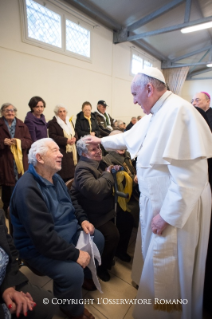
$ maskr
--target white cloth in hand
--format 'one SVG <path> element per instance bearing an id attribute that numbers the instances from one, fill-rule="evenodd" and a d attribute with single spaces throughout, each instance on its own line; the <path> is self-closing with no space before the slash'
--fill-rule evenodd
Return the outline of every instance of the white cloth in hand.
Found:
<path id="1" fill-rule="evenodd" d="M 99 265 L 101 265 L 101 257 L 98 249 L 96 245 L 93 241 L 92 238 L 94 236 L 90 236 L 90 234 L 87 234 L 83 231 L 81 231 L 76 247 L 76 248 L 80 250 L 85 251 L 89 254 L 91 258 L 89 263 L 87 267 L 90 269 L 92 276 L 93 281 L 97 289 L 102 293 L 101 286 L 99 281 L 97 277 L 96 267 L 95 263 L 94 258 L 97 260 Z"/>

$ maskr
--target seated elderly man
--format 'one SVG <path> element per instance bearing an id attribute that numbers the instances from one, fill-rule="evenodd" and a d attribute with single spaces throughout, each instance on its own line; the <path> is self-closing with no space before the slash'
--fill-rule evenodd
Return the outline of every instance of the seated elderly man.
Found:
<path id="1" fill-rule="evenodd" d="M 97 229 L 101 231 L 105 238 L 105 245 L 102 257 L 102 264 L 97 271 L 99 277 L 104 281 L 110 280 L 110 276 L 107 270 L 110 269 L 113 264 L 113 260 L 115 253 L 118 258 L 124 261 L 129 262 L 131 258 L 127 253 L 127 249 L 133 226 L 133 219 L 130 213 L 122 211 L 120 208 L 117 213 L 117 225 L 114 224 L 114 204 L 113 189 L 114 181 L 111 172 L 112 165 L 108 167 L 106 165 L 102 160 L 102 153 L 100 145 L 92 145 L 86 146 L 86 136 L 80 139 L 76 144 L 78 152 L 81 157 L 79 162 L 76 167 L 74 182 L 71 189 L 71 194 L 75 196 L 81 206 L 85 209 L 90 221 L 92 222 Z"/>
<path id="2" fill-rule="evenodd" d="M 104 241 L 102 234 L 96 230 L 92 224 L 88 222 L 86 214 L 78 207 L 74 207 L 68 193 L 67 188 L 60 176 L 56 174 L 61 168 L 62 158 L 58 145 L 51 138 L 46 138 L 37 141 L 31 145 L 28 157 L 29 161 L 29 169 L 18 182 L 13 193 L 10 204 L 11 217 L 14 228 L 14 238 L 15 244 L 20 253 L 20 257 L 27 261 L 31 266 L 43 274 L 48 276 L 54 280 L 54 293 L 57 298 L 70 300 L 73 299 L 76 303 L 64 303 L 60 306 L 62 311 L 70 318 L 76 318 L 80 319 L 95 318 L 78 302 L 82 297 L 82 292 L 81 288 L 84 282 L 84 288 L 94 289 L 94 287 L 88 287 L 88 283 L 92 284 L 91 279 L 84 280 L 84 274 L 83 270 L 88 264 L 90 260 L 90 255 L 86 252 L 79 250 L 75 247 L 80 234 L 81 228 L 87 233 L 93 234 L 94 240 L 101 253 Z M 85 278 L 91 276 L 90 272 L 86 267 L 85 272 Z"/>

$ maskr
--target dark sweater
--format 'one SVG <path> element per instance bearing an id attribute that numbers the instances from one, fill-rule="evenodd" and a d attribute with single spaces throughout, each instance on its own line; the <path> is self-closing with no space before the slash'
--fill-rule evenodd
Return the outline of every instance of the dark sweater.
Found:
<path id="1" fill-rule="evenodd" d="M 75 178 L 71 190 L 71 194 L 75 196 L 82 207 L 86 212 L 90 221 L 94 224 L 95 227 L 99 227 L 114 217 L 114 198 L 112 194 L 114 182 L 112 174 L 103 170 L 106 168 L 105 163 L 89 159 L 85 157 L 81 156 L 80 160 L 76 167 L 75 172 Z"/>
<path id="2" fill-rule="evenodd" d="M 16 246 L 20 253 L 21 258 L 26 259 L 39 255 L 58 260 L 71 260 L 76 261 L 79 256 L 79 250 L 75 248 L 73 243 L 74 237 L 79 227 L 78 222 L 81 224 L 87 217 L 83 210 L 77 207 L 77 209 L 74 208 L 65 184 L 59 175 L 55 174 L 53 178 L 54 185 L 38 175 L 33 166 L 30 164 L 29 169 L 17 183 L 11 199 L 10 206 L 11 218 L 14 229 L 14 241 Z"/>
<path id="3" fill-rule="evenodd" d="M 82 111 L 76 115 L 78 116 L 77 117 L 75 125 L 75 129 L 77 133 L 79 139 L 80 138 L 84 136 L 90 134 L 90 127 L 89 122 L 84 116 L 83 112 Z M 95 132 L 95 136 L 99 137 L 100 135 L 99 127 L 95 117 L 94 113 L 91 113 L 91 122 L 92 132 Z"/>

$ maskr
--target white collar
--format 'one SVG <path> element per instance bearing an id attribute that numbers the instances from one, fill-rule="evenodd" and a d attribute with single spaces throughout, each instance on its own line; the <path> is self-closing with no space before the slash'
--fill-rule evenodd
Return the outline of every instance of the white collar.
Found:
<path id="1" fill-rule="evenodd" d="M 151 113 L 153 114 L 157 113 L 164 103 L 165 101 L 172 93 L 171 91 L 166 91 L 159 99 L 154 105 L 151 109 Z"/>

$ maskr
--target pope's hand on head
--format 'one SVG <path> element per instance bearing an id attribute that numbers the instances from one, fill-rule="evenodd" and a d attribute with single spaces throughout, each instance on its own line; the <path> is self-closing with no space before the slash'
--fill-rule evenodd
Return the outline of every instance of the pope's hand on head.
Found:
<path id="1" fill-rule="evenodd" d="M 97 136 L 87 135 L 89 136 L 85 136 L 84 139 L 86 142 L 86 144 L 100 144 L 101 142 L 101 138 L 95 137 Z"/>

